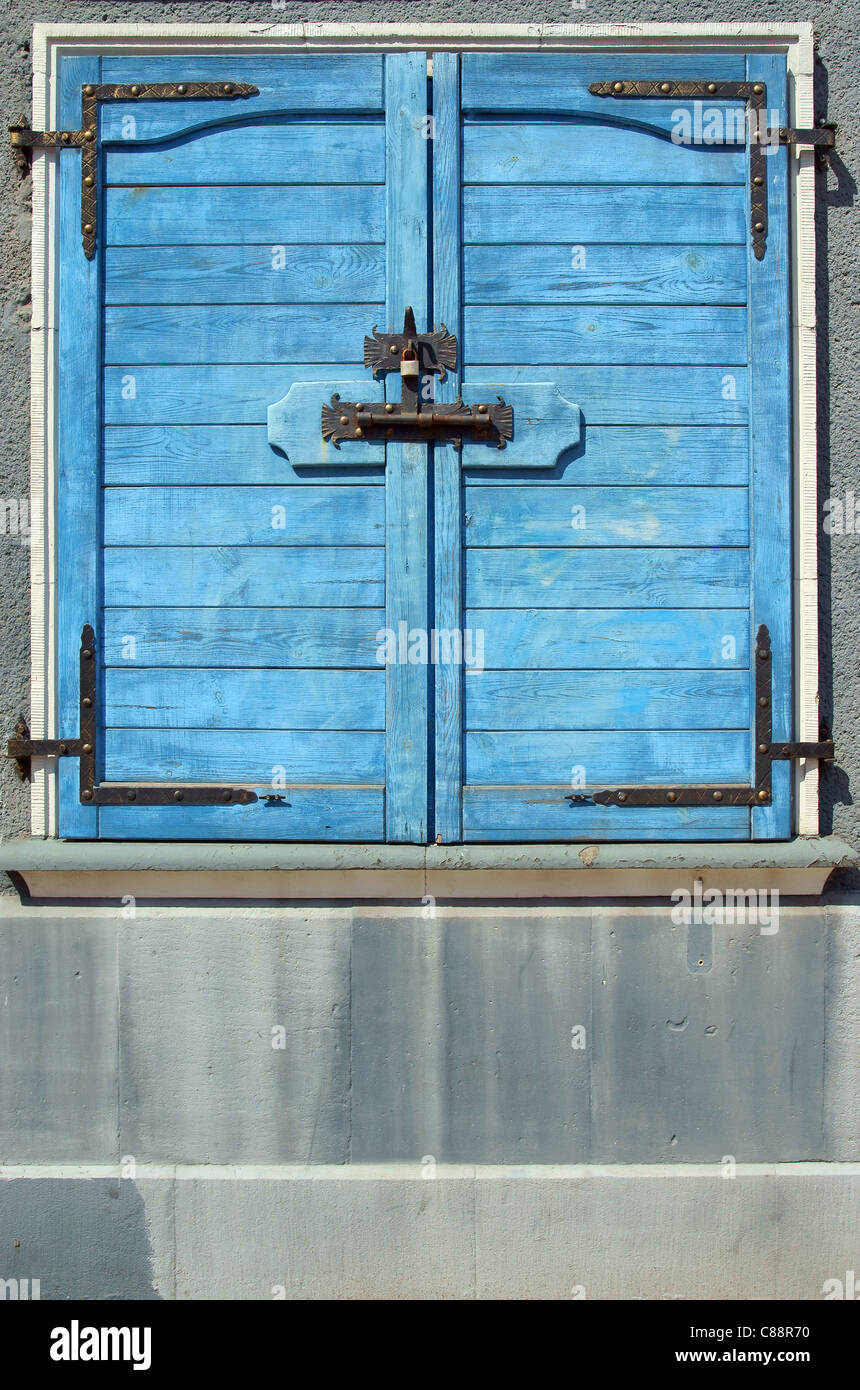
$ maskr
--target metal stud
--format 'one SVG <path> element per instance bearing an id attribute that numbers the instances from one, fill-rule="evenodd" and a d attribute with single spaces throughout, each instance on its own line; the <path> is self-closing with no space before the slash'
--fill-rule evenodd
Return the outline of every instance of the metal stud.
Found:
<path id="1" fill-rule="evenodd" d="M 339 419 L 340 425 L 347 425 L 349 422 L 349 417 L 343 414 Z"/>
<path id="2" fill-rule="evenodd" d="M 762 84 L 755 84 L 753 87 L 753 92 L 756 94 L 761 94 L 764 90 Z"/>
<path id="3" fill-rule="evenodd" d="M 763 222 L 759 221 L 754 224 L 754 230 L 757 232 L 762 232 L 765 230 L 765 226 Z"/>
<path id="4" fill-rule="evenodd" d="M 86 754 L 91 754 L 93 750 L 92 744 L 88 743 L 84 743 L 82 746 L 82 751 Z"/>
<path id="5" fill-rule="evenodd" d="M 767 649 L 758 649 L 757 653 L 759 658 L 763 660 L 767 660 L 770 654 Z"/>
<path id="6" fill-rule="evenodd" d="M 136 96 L 140 95 L 141 88 L 137 85 L 131 85 L 130 91 L 132 96 Z"/>
<path id="7" fill-rule="evenodd" d="M 187 88 L 186 84 L 179 84 L 177 87 L 177 92 L 179 95 L 183 95 L 187 92 Z"/>
<path id="8" fill-rule="evenodd" d="M 715 83 L 712 82 L 708 84 L 708 92 L 713 94 L 717 92 L 717 87 Z"/>
<path id="9" fill-rule="evenodd" d="M 232 84 L 228 83 L 223 85 L 223 91 L 228 94 L 232 93 L 234 89 Z"/>
<path id="10" fill-rule="evenodd" d="M 87 235 L 92 235 L 94 230 L 93 225 L 89 223 L 84 224 L 82 230 Z"/>
<path id="11" fill-rule="evenodd" d="M 769 800 L 769 794 L 765 789 L 761 789 L 758 793 L 758 801 L 765 802 Z"/>
<path id="12" fill-rule="evenodd" d="M 92 175 L 87 174 L 84 178 L 83 182 L 86 187 L 93 187 L 95 181 Z"/>
<path id="13" fill-rule="evenodd" d="M 488 413 L 488 406 L 485 404 L 478 404 L 477 409 L 478 414 L 484 414 Z"/>
<path id="14" fill-rule="evenodd" d="M 762 186 L 764 182 L 763 176 L 757 175 L 753 177 L 753 182 L 755 186 Z"/>
<path id="15" fill-rule="evenodd" d="M 769 699 L 765 696 L 761 696 L 758 703 L 760 707 L 764 708 L 768 707 L 769 703 Z"/>
<path id="16" fill-rule="evenodd" d="M 396 344 L 392 343 L 389 347 L 389 353 L 393 355 L 397 354 L 398 349 Z"/>
<path id="17" fill-rule="evenodd" d="M 181 790 L 174 791 L 173 798 L 175 802 L 181 802 L 184 798 L 184 794 Z"/>
<path id="18" fill-rule="evenodd" d="M 127 801 L 135 801 L 137 794 L 135 790 L 131 789 L 127 792 Z"/>
<path id="19" fill-rule="evenodd" d="M 385 406 L 385 413 L 389 414 L 393 413 L 394 409 L 394 405 L 388 402 Z"/>
<path id="20" fill-rule="evenodd" d="M 83 94 L 90 96 L 94 94 L 94 88 L 92 84 L 88 84 L 83 87 Z"/>
<path id="21" fill-rule="evenodd" d="M 93 791 L 89 789 L 84 789 L 81 793 L 81 799 L 85 801 L 91 801 L 93 798 Z"/>
<path id="22" fill-rule="evenodd" d="M 759 753 L 764 754 L 768 753 L 768 746 L 765 742 L 758 745 L 758 749 Z"/>
<path id="23" fill-rule="evenodd" d="M 666 94 L 670 93 L 671 89 L 671 85 L 667 81 L 660 84 L 660 91 Z"/>
<path id="24" fill-rule="evenodd" d="M 61 139 L 64 143 L 68 143 L 71 138 L 69 132 L 63 131 L 61 134 Z"/>
<path id="25" fill-rule="evenodd" d="M 354 432 L 355 437 L 363 437 L 363 431 L 361 427 L 357 427 Z"/>
<path id="26" fill-rule="evenodd" d="M 672 802 L 676 801 L 677 797 L 677 793 L 673 791 L 669 791 L 667 794 L 667 800 Z"/>
<path id="27" fill-rule="evenodd" d="M 616 81 L 613 85 L 613 90 L 620 93 L 624 91 L 624 85 L 621 81 Z"/>
<path id="28" fill-rule="evenodd" d="M 225 789 L 222 793 L 222 801 L 226 802 L 230 801 L 232 797 L 232 793 L 229 789 Z"/>
<path id="29" fill-rule="evenodd" d="M 90 696 L 85 696 L 82 700 L 83 707 L 87 708 L 91 708 L 93 702 Z"/>
<path id="30" fill-rule="evenodd" d="M 617 800 L 620 802 L 626 802 L 627 798 L 627 794 L 620 790 L 617 794 Z"/>
<path id="31" fill-rule="evenodd" d="M 62 742 L 59 745 L 59 750 L 60 754 L 65 755 L 68 751 L 68 747 L 66 743 Z"/>
<path id="32" fill-rule="evenodd" d="M 93 650 L 88 648 L 82 650 L 82 655 L 84 659 L 91 659 L 93 655 Z"/>
<path id="33" fill-rule="evenodd" d="M 84 131 L 84 137 L 85 141 L 89 142 L 93 142 L 95 139 L 95 131 L 93 128 L 89 128 Z"/>
<path id="34" fill-rule="evenodd" d="M 723 797 L 722 791 L 716 790 L 713 793 L 713 800 L 717 802 L 722 801 Z"/>

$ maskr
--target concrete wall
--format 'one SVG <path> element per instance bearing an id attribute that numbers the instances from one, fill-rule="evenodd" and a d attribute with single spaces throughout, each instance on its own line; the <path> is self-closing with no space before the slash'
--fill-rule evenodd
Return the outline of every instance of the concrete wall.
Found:
<path id="1" fill-rule="evenodd" d="M 860 1267 L 858 1073 L 860 1066 L 860 879 L 844 870 L 824 905 L 786 907 L 776 936 L 752 928 L 714 929 L 711 965 L 690 969 L 688 930 L 655 905 L 478 905 L 423 912 L 419 906 L 163 907 L 22 907 L 9 895 L 0 916 L 0 1231 L 1 1277 L 41 1278 L 43 1297 L 298 1297 L 795 1297 L 820 1298 L 823 1281 Z M 857 157 L 856 34 L 860 18 L 855 0 L 806 5 L 820 35 L 819 108 L 840 124 L 838 159 L 819 175 L 820 499 L 857 490 L 858 277 L 854 204 Z M 847 788 L 858 747 L 856 587 L 860 536 L 822 537 L 822 711 L 831 713 L 841 763 L 822 777 L 822 826 L 860 847 L 860 825 Z M 28 495 L 28 188 L 1 144 L 3 227 L 0 451 L 4 497 Z M 424 20 L 737 20 L 737 5 L 718 0 L 639 4 L 632 0 L 593 0 L 584 11 L 564 3 L 426 1 Z M 28 550 L 15 537 L 0 538 L 0 702 L 8 732 L 28 702 Z M 67 4 L 11 2 L 3 22 L 2 107 L 10 121 L 29 109 L 29 38 L 32 21 L 69 19 Z M 413 6 L 380 3 L 207 4 L 206 20 L 404 18 Z M 74 20 L 200 20 L 199 4 L 104 3 L 76 3 Z M 9 768 L 0 769 L 3 837 L 28 833 L 27 796 Z M 759 0 L 754 19 L 785 20 L 785 4 Z"/>

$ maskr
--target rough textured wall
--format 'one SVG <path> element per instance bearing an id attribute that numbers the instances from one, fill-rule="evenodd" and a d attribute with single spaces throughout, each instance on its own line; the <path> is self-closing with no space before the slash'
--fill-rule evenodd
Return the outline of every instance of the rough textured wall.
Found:
<path id="1" fill-rule="evenodd" d="M 0 109 L 7 123 L 30 111 L 30 40 L 33 21 L 182 22 L 419 19 L 426 21 L 566 21 L 596 23 L 811 20 L 819 37 L 817 112 L 839 123 L 838 154 L 829 169 L 820 169 L 818 195 L 819 421 L 819 503 L 860 490 L 860 448 L 857 425 L 860 361 L 857 307 L 860 302 L 855 173 L 859 165 L 860 96 L 855 73 L 860 0 L 821 0 L 798 7 L 781 0 L 760 0 L 749 10 L 732 0 L 662 0 L 648 5 L 631 0 L 588 0 L 584 7 L 565 0 L 475 0 L 425 0 L 420 4 L 386 0 L 253 2 L 238 3 L 101 3 L 11 0 L 1 26 Z M 822 833 L 836 832 L 860 847 L 860 818 L 851 803 L 850 775 L 860 759 L 860 705 L 856 684 L 860 622 L 857 607 L 860 533 L 821 537 L 821 709 L 832 718 L 840 765 L 826 770 L 822 780 Z M 15 170 L 8 145 L 0 141 L 0 197 L 4 254 L 0 277 L 3 306 L 0 324 L 0 451 L 3 499 L 28 495 L 28 391 L 29 244 L 28 183 Z M 0 561 L 4 598 L 0 613 L 0 712 L 4 739 L 21 710 L 28 710 L 28 549 L 17 536 L 0 537 Z M 27 798 L 10 765 L 0 770 L 1 831 L 6 837 L 28 833 Z M 860 874 L 843 873 L 833 887 L 860 889 Z"/>

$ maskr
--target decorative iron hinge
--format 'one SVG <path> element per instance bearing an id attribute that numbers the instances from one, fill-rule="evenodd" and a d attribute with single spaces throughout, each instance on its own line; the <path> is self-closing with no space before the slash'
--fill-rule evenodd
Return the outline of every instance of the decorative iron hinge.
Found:
<path id="1" fill-rule="evenodd" d="M 81 202 L 81 228 L 84 253 L 88 259 L 94 258 L 97 229 L 98 201 L 99 104 L 103 102 L 124 101 L 209 99 L 230 100 L 256 95 L 260 89 L 252 84 L 233 82 L 188 82 L 175 83 L 83 84 L 81 91 L 81 128 L 77 130 L 35 131 L 22 122 L 9 128 L 12 148 L 19 152 L 36 148 L 47 149 L 80 148 L 82 185 Z"/>
<path id="2" fill-rule="evenodd" d="M 773 760 L 791 760 L 808 757 L 830 762 L 835 756 L 834 745 L 826 730 L 822 730 L 819 742 L 772 741 L 772 669 L 770 636 L 767 626 L 761 625 L 757 633 L 755 662 L 755 749 L 753 785 L 669 786 L 641 786 L 599 790 L 589 794 L 577 793 L 564 798 L 574 804 L 584 799 L 597 804 L 627 807 L 656 806 L 693 806 L 716 805 L 741 806 L 766 805 L 772 801 L 772 782 L 771 769 Z"/>
<path id="3" fill-rule="evenodd" d="M 438 408 L 424 400 L 420 387 L 422 374 L 438 373 L 443 381 L 448 369 L 457 367 L 457 340 L 445 327 L 423 334 L 417 333 L 412 307 L 406 307 L 403 333 L 380 334 L 374 326 L 371 337 L 364 337 L 364 362 L 375 376 L 399 370 L 401 377 L 401 402 L 343 402 L 336 393 L 321 409 L 322 438 L 338 447 L 341 440 L 362 438 L 408 442 L 444 442 L 460 447 L 464 433 L 479 442 L 495 442 L 498 449 L 505 448 L 507 440 L 513 438 L 513 407 L 497 396 L 497 403 L 484 402 L 470 407 L 459 398 Z"/>
<path id="4" fill-rule="evenodd" d="M 82 631 L 80 657 L 80 737 L 64 739 L 31 739 L 24 718 L 18 721 L 14 738 L 8 742 L 7 756 L 15 759 L 21 778 L 30 776 L 30 760 L 32 756 L 75 757 L 80 758 L 80 802 L 92 805 L 160 805 L 180 803 L 191 805 L 244 804 L 257 801 L 257 794 L 250 789 L 208 784 L 175 786 L 144 784 L 96 783 L 97 749 L 97 671 L 94 629 L 87 624 Z"/>
<path id="5" fill-rule="evenodd" d="M 767 90 L 765 82 L 690 80 L 641 81 L 622 79 L 591 83 L 588 91 L 597 96 L 625 99 L 708 99 L 741 100 L 745 102 L 749 140 L 750 228 L 754 254 L 757 260 L 764 258 L 768 226 L 766 150 L 771 141 L 771 135 L 767 128 Z M 835 146 L 835 127 L 824 125 L 814 130 L 779 129 L 779 142 L 783 144 L 809 144 L 827 149 Z"/>

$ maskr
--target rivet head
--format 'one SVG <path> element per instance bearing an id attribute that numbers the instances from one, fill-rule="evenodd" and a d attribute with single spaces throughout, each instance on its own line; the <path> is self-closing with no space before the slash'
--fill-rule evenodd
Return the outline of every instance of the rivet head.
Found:
<path id="1" fill-rule="evenodd" d="M 92 84 L 88 84 L 83 87 L 83 93 L 86 95 L 94 95 L 94 88 Z"/>
<path id="2" fill-rule="evenodd" d="M 613 85 L 613 91 L 618 92 L 623 92 L 624 88 L 624 84 L 620 81 L 616 81 Z"/>
<path id="3" fill-rule="evenodd" d="M 385 413 L 390 414 L 394 412 L 394 406 L 390 403 L 385 404 Z"/>
<path id="4" fill-rule="evenodd" d="M 392 343 L 389 347 L 389 353 L 395 355 L 397 354 L 398 349 L 396 344 Z"/>
<path id="5" fill-rule="evenodd" d="M 722 791 L 716 790 L 713 793 L 713 800 L 717 802 L 722 801 L 723 797 Z"/>
<path id="6" fill-rule="evenodd" d="M 753 87 L 753 92 L 756 94 L 761 94 L 763 91 L 763 86 L 760 84 L 755 84 Z"/>
<path id="7" fill-rule="evenodd" d="M 234 89 L 232 84 L 228 83 L 223 85 L 223 91 L 228 94 L 232 93 Z"/>
<path id="8" fill-rule="evenodd" d="M 64 130 L 61 134 L 61 139 L 64 143 L 68 143 L 70 139 L 70 134 Z"/>
<path id="9" fill-rule="evenodd" d="M 671 791 L 667 793 L 667 801 L 673 802 L 677 799 L 677 795 L 675 791 Z"/>
<path id="10" fill-rule="evenodd" d="M 759 753 L 764 754 L 768 753 L 768 746 L 765 742 L 758 745 L 758 749 Z"/>
<path id="11" fill-rule="evenodd" d="M 135 96 L 139 95 L 141 90 L 140 86 L 136 85 L 132 85 L 130 89 L 131 95 Z"/>
<path id="12" fill-rule="evenodd" d="M 227 802 L 231 801 L 232 794 L 229 789 L 226 789 L 222 792 L 221 797 L 222 801 Z"/>
<path id="13" fill-rule="evenodd" d="M 91 754 L 93 750 L 92 744 L 88 743 L 84 743 L 82 746 L 82 751 L 86 754 Z"/>
<path id="14" fill-rule="evenodd" d="M 393 436 L 394 430 L 390 427 L 386 429 L 386 435 L 390 437 L 391 436 Z"/>
<path id="15" fill-rule="evenodd" d="M 90 142 L 95 141 L 95 131 L 91 128 L 84 131 L 84 137 L 85 141 Z"/>
<path id="16" fill-rule="evenodd" d="M 715 83 L 712 82 L 708 84 L 707 90 L 711 93 L 716 93 L 717 87 Z"/>
<path id="17" fill-rule="evenodd" d="M 132 801 L 136 800 L 136 796 L 137 794 L 135 790 L 131 789 L 127 793 L 127 800 Z"/>
<path id="18" fill-rule="evenodd" d="M 763 222 L 759 221 L 754 224 L 754 230 L 760 233 L 765 231 L 765 227 Z"/>
<path id="19" fill-rule="evenodd" d="M 477 407 L 477 413 L 484 414 L 488 413 L 488 406 L 485 404 L 479 404 Z"/>
<path id="20" fill-rule="evenodd" d="M 86 175 L 83 180 L 84 185 L 87 187 L 93 187 L 95 182 L 92 175 Z"/>
<path id="21" fill-rule="evenodd" d="M 83 649 L 81 654 L 84 659 L 91 659 L 93 655 L 92 649 L 87 648 Z"/>
<path id="22" fill-rule="evenodd" d="M 81 794 L 82 800 L 87 801 L 91 801 L 93 798 L 93 794 L 92 790 L 88 789 L 84 789 Z"/>
<path id="23" fill-rule="evenodd" d="M 668 94 L 671 90 L 671 86 L 668 82 L 664 82 L 660 84 L 660 88 L 661 92 Z"/>
<path id="24" fill-rule="evenodd" d="M 68 750 L 68 747 L 66 743 L 59 743 L 59 752 L 62 754 L 66 754 Z"/>
<path id="25" fill-rule="evenodd" d="M 620 790 L 617 794 L 617 801 L 624 803 L 627 799 L 627 794 Z"/>
<path id="26" fill-rule="evenodd" d="M 187 87 L 185 83 L 177 85 L 177 92 L 181 95 L 185 95 L 187 91 Z"/>
<path id="27" fill-rule="evenodd" d="M 767 708 L 769 704 L 768 698 L 764 696 L 760 697 L 758 702 L 760 707 Z"/>
<path id="28" fill-rule="evenodd" d="M 354 432 L 355 437 L 363 437 L 363 431 L 361 427 L 357 427 Z"/>
<path id="29" fill-rule="evenodd" d="M 349 422 L 349 417 L 345 415 L 339 416 L 339 423 L 342 425 L 347 425 Z"/>
<path id="30" fill-rule="evenodd" d="M 755 186 L 762 186 L 764 181 L 762 176 L 757 175 L 753 178 L 753 182 Z"/>
<path id="31" fill-rule="evenodd" d="M 791 754 L 791 750 L 790 746 L 784 746 L 782 751 L 785 757 L 790 759 Z"/>
<path id="32" fill-rule="evenodd" d="M 767 660 L 769 656 L 769 651 L 763 648 L 757 650 L 757 654 L 760 660 Z"/>
<path id="33" fill-rule="evenodd" d="M 173 798 L 175 802 L 181 802 L 184 798 L 184 794 L 181 790 L 174 791 Z"/>
<path id="34" fill-rule="evenodd" d="M 87 223 L 83 225 L 82 231 L 87 235 L 90 235 L 94 232 L 93 224 Z"/>
<path id="35" fill-rule="evenodd" d="M 760 802 L 765 802 L 769 799 L 769 795 L 767 791 L 761 788 L 757 795 Z"/>
<path id="36" fill-rule="evenodd" d="M 88 708 L 92 706 L 92 698 L 87 696 L 82 698 L 82 703 L 83 707 Z"/>
<path id="37" fill-rule="evenodd" d="M 356 411 L 362 411 L 364 408 L 364 403 L 359 402 L 358 404 L 357 402 L 355 407 Z"/>

